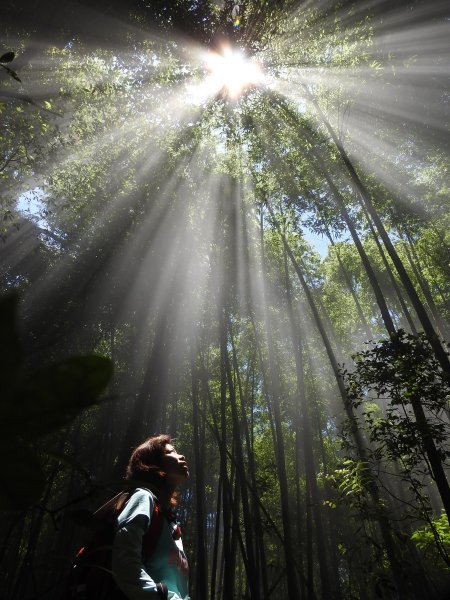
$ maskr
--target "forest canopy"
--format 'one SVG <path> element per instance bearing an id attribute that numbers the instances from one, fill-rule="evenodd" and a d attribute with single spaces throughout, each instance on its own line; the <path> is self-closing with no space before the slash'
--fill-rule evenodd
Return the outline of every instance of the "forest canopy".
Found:
<path id="1" fill-rule="evenodd" d="M 443 0 L 242 1 L 38 0 L 2 6 L 0 49 L 0 319 L 2 339 L 0 584 L 2 600 L 58 599 L 76 549 L 89 533 L 84 516 L 121 490 L 129 451 L 153 433 L 169 433 L 189 462 L 191 474 L 177 504 L 190 566 L 190 596 L 195 600 L 273 599 L 330 600 L 444 600 L 449 592 L 450 542 L 449 432 L 450 366 L 450 187 L 450 10 Z"/>

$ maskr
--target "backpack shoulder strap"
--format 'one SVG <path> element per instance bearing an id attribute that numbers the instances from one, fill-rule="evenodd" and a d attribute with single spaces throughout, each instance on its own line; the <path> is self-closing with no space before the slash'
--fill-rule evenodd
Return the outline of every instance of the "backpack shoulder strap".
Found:
<path id="1" fill-rule="evenodd" d="M 130 491 L 121 491 L 117 495 L 110 499 L 93 513 L 97 519 L 104 519 L 111 520 L 111 517 L 116 515 L 120 512 L 131 495 Z"/>
<path id="2" fill-rule="evenodd" d="M 153 514 L 152 515 L 148 531 L 144 534 L 142 544 L 142 559 L 144 563 L 149 560 L 153 553 L 159 540 L 162 531 L 164 520 L 164 516 L 159 502 L 155 496 L 153 496 L 154 500 Z"/>

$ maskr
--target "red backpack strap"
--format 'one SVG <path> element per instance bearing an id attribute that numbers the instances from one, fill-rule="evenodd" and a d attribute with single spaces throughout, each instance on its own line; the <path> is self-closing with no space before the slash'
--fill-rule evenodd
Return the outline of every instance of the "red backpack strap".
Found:
<path id="1" fill-rule="evenodd" d="M 162 531 L 164 521 L 164 517 L 158 500 L 154 497 L 154 505 L 150 525 L 148 531 L 144 534 L 142 544 L 142 559 L 144 563 L 148 561 L 154 552 Z"/>

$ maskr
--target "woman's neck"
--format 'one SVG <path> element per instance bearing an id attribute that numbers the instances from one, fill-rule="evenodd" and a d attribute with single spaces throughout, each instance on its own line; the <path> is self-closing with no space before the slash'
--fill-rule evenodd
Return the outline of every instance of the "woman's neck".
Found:
<path id="1" fill-rule="evenodd" d="M 147 488 L 155 495 L 163 509 L 171 509 L 171 500 L 175 490 L 171 488 L 161 487 L 154 485 L 152 485 Z"/>

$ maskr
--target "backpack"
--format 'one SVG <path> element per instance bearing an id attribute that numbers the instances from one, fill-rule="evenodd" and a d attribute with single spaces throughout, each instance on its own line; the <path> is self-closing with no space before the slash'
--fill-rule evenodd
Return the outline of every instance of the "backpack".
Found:
<path id="1" fill-rule="evenodd" d="M 91 516 L 91 525 L 94 529 L 94 533 L 89 543 L 79 549 L 71 566 L 70 571 L 66 579 L 62 600 L 126 600 L 126 596 L 118 587 L 113 577 L 111 569 L 112 557 L 112 548 L 115 534 L 117 510 L 113 509 L 120 500 L 122 505 L 131 497 L 130 493 L 125 492 L 114 497 Z M 148 531 L 143 535 L 142 552 L 142 558 L 143 562 L 147 561 L 153 553 L 162 531 L 164 517 L 157 499 L 155 497 L 153 513 Z"/>

